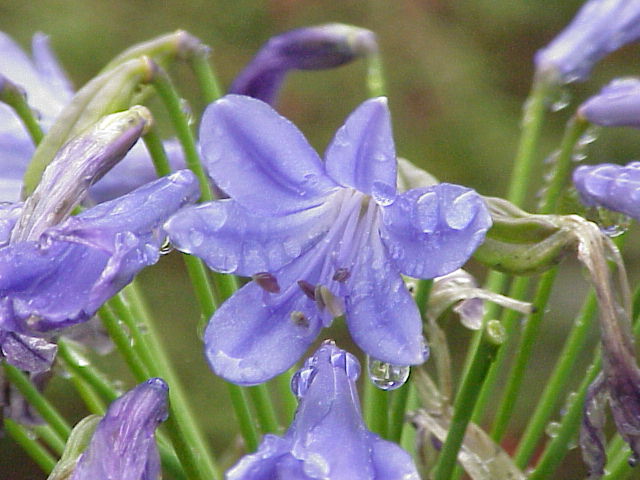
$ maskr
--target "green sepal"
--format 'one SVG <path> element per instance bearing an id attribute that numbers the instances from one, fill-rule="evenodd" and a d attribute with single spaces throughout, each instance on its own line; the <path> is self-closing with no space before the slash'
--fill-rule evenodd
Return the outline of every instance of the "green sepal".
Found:
<path id="1" fill-rule="evenodd" d="M 74 471 L 78 460 L 80 456 L 86 449 L 102 416 L 96 415 L 90 415 L 81 420 L 73 429 L 67 442 L 63 453 L 60 459 L 51 473 L 46 480 L 66 480 L 70 478 Z"/>
<path id="2" fill-rule="evenodd" d="M 561 216 L 529 214 L 504 199 L 487 197 L 486 201 L 492 217 L 493 225 L 487 233 L 485 241 L 475 252 L 474 256 L 477 260 L 493 269 L 513 275 L 530 275 L 540 273 L 558 264 L 566 254 L 575 248 L 577 240 L 575 234 L 564 223 Z"/>

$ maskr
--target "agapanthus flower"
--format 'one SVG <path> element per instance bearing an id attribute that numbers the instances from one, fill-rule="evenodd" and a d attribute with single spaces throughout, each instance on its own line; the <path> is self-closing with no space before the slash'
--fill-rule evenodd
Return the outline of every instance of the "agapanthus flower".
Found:
<path id="1" fill-rule="evenodd" d="M 589 0 L 582 7 L 568 26 L 548 45 L 535 54 L 535 64 L 538 72 L 552 74 L 562 83 L 586 79 L 594 65 L 603 57 L 627 44 L 637 41 L 640 37 L 640 0 Z"/>
<path id="2" fill-rule="evenodd" d="M 91 480 L 104 479 L 133 480 L 157 480 L 161 475 L 160 461 L 155 439 L 155 430 L 168 416 L 167 402 L 168 386 L 161 378 L 152 378 L 124 394 L 110 405 L 104 417 L 98 424 L 87 448 L 79 458 L 76 466 L 69 480 Z"/>
<path id="3" fill-rule="evenodd" d="M 200 132 L 201 151 L 210 176 L 231 198 L 182 210 L 165 225 L 172 243 L 180 250 L 200 257 L 214 270 L 255 278 L 216 310 L 205 332 L 206 355 L 215 373 L 238 384 L 258 384 L 286 370 L 302 356 L 324 326 L 343 313 L 354 341 L 373 358 L 396 365 L 420 364 L 427 358 L 419 312 L 400 274 L 427 279 L 451 272 L 466 262 L 492 222 L 480 195 L 468 188 L 447 183 L 396 193 L 396 156 L 386 98 L 367 100 L 350 115 L 329 145 L 323 162 L 296 127 L 260 100 L 230 94 L 209 106 L 203 117 Z"/>
<path id="4" fill-rule="evenodd" d="M 598 94 L 591 97 L 579 107 L 578 112 L 579 116 L 596 125 L 603 126 L 624 126 L 640 128 L 640 79 L 634 78 L 616 79 L 603 88 Z"/>
<path id="5" fill-rule="evenodd" d="M 74 91 L 66 75 L 49 46 L 48 39 L 44 34 L 34 34 L 32 47 L 33 59 L 29 58 L 24 52 L 9 36 L 0 31 L 0 76 L 4 76 L 23 89 L 43 128 L 47 131 L 56 117 L 73 97 Z M 9 202 L 19 201 L 23 178 L 27 165 L 35 150 L 32 140 L 12 110 L 7 106 L 0 103 L 0 172 L 0 201 Z M 137 145 L 106 177 L 91 188 L 91 201 L 98 202 L 116 198 L 158 177 L 143 145 Z M 184 168 L 182 153 L 175 141 L 165 144 L 171 163 L 175 169 Z"/>
<path id="6" fill-rule="evenodd" d="M 356 358 L 349 353 L 338 348 L 332 343 L 325 342 L 292 378 L 292 390 L 300 401 L 293 422 L 283 437 L 269 434 L 265 436 L 257 451 L 242 458 L 227 474 L 227 480 L 264 480 L 276 478 L 284 480 L 337 479 L 370 480 L 418 480 L 419 476 L 409 454 L 394 443 L 384 440 L 368 430 L 364 424 L 360 409 L 356 381 L 360 373 L 360 367 Z"/>
<path id="7" fill-rule="evenodd" d="M 640 162 L 632 162 L 624 166 L 615 164 L 584 165 L 577 168 L 573 174 L 573 182 L 580 195 L 581 200 L 588 206 L 601 206 L 614 211 L 622 213 L 640 221 Z"/>
<path id="8" fill-rule="evenodd" d="M 229 93 L 247 95 L 271 104 L 275 102 L 277 94 L 288 72 L 294 70 L 317 70 L 331 68 L 346 64 L 359 57 L 378 52 L 374 33 L 368 30 L 348 25 L 335 23 L 292 30 L 273 37 L 267 42 L 234 81 L 229 89 Z"/>
<path id="9" fill-rule="evenodd" d="M 197 181 L 190 171 L 180 171 L 143 186 L 124 196 L 89 209 L 73 217 L 68 216 L 93 181 L 101 176 L 109 166 L 121 159 L 142 133 L 146 120 L 134 110 L 109 116 L 94 129 L 74 139 L 62 149 L 46 170 L 38 187 L 26 203 L 0 205 L 0 355 L 16 366 L 31 372 L 46 370 L 53 359 L 55 348 L 44 339 L 46 333 L 88 320 L 102 304 L 131 281 L 139 271 L 157 261 L 160 247 L 165 237 L 160 226 L 171 214 L 198 197 Z M 104 130 L 100 127 L 119 126 L 124 129 Z"/>

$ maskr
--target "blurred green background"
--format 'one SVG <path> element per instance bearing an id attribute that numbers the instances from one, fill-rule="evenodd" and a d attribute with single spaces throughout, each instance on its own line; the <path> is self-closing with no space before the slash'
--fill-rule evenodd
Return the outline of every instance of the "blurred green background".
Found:
<path id="1" fill-rule="evenodd" d="M 28 50 L 31 35 L 38 30 L 50 35 L 52 45 L 77 88 L 83 84 L 116 54 L 133 44 L 181 27 L 213 47 L 212 59 L 222 84 L 227 86 L 269 36 L 297 27 L 338 21 L 368 28 L 377 33 L 383 57 L 398 154 L 425 168 L 441 180 L 469 185 L 485 195 L 504 195 L 517 142 L 522 105 L 530 86 L 533 54 L 566 25 L 582 2 L 578 0 L 321 0 L 223 1 L 83 0 L 14 1 L 0 0 L 0 27 Z M 171 254 L 142 275 L 151 308 L 157 315 L 175 361 L 216 451 L 232 453 L 236 440 L 226 392 L 205 366 L 195 330 L 197 315 L 193 307 L 195 303 L 177 254 Z M 297 124 L 321 152 L 347 114 L 367 97 L 362 61 L 339 69 L 322 72 L 300 72 L 290 76 L 280 97 L 279 110 Z M 542 382 L 587 286 L 575 264 L 569 261 L 561 272 L 545 326 L 547 334 L 540 342 L 532 369 L 530 386 Z M 575 103 L 595 92 L 613 77 L 640 74 L 637 60 L 640 49 L 633 45 L 614 54 L 598 65 L 589 82 L 566 89 Z M 627 162 L 640 156 L 640 132 L 620 129 L 600 133 L 599 141 L 591 148 L 587 162 Z M 0 442 L 0 478 L 14 480 L 45 478 L 18 450 L 3 438 Z M 543 159 L 556 148 L 564 125 L 572 110 L 571 106 L 551 116 L 544 133 L 544 141 L 530 197 L 531 207 L 544 172 Z M 55 379 L 48 388 L 53 397 L 67 395 L 61 403 L 70 419 L 78 420 L 84 413 L 69 395 L 70 385 L 63 379 Z M 204 108 L 186 68 L 175 71 L 181 91 L 197 114 Z M 117 379 L 124 371 L 116 354 L 98 360 L 108 374 Z M 524 392 L 513 428 L 520 428 L 536 397 Z M 450 337 L 461 352 L 465 350 L 469 334 L 450 321 Z M 631 246 L 628 256 L 632 277 L 637 269 L 637 247 Z M 557 478 L 580 478 L 580 472 Z M 482 275 L 482 270 L 472 264 L 472 270 Z"/>

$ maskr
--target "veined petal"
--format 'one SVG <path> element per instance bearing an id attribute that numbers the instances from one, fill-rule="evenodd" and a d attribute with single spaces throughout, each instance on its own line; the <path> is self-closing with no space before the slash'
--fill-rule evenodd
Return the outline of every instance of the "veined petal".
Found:
<path id="1" fill-rule="evenodd" d="M 264 303 L 265 296 L 270 295 L 255 282 L 251 282 L 243 287 L 224 303 L 220 307 L 211 318 L 204 335 L 205 353 L 214 372 L 227 380 L 240 385 L 254 385 L 262 383 L 287 370 L 300 358 L 314 340 L 322 326 L 315 303 L 300 292 L 293 295 L 286 292 L 272 300 L 269 304 Z"/>
<path id="2" fill-rule="evenodd" d="M 203 116 L 200 132 L 201 149 L 209 174 L 218 186 L 244 207 L 259 214 L 282 215 L 315 206 L 323 202 L 325 197 L 334 189 L 335 185 L 325 172 L 322 162 L 301 133 L 294 125 L 276 112 L 268 105 L 253 98 L 236 95 L 228 95 L 208 106 Z"/>
<path id="3" fill-rule="evenodd" d="M 381 236 L 391 258 L 403 274 L 418 278 L 431 278 L 444 275 L 461 267 L 482 242 L 486 232 L 491 225 L 491 219 L 488 211 L 480 196 L 472 189 L 456 185 L 444 183 L 428 187 L 410 190 L 400 195 L 393 204 L 384 208 L 382 213 L 383 221 Z"/>
<path id="4" fill-rule="evenodd" d="M 46 231 L 39 241 L 26 241 L 10 244 L 0 249 L 0 294 L 3 298 L 0 323 L 9 325 L 14 322 L 24 331 L 30 330 L 45 331 L 84 321 L 91 317 L 102 304 L 132 280 L 141 269 L 157 261 L 159 248 L 163 239 L 160 227 L 167 218 L 184 204 L 195 200 L 197 196 L 197 181 L 191 172 L 181 171 L 151 183 L 121 198 L 101 204 Z"/>
<path id="5" fill-rule="evenodd" d="M 80 457 L 70 480 L 116 479 L 121 480 L 149 480 L 159 478 L 160 468 L 157 448 L 155 444 L 155 429 L 168 417 L 167 404 L 168 387 L 165 382 L 159 378 L 152 378 L 134 388 L 112 403 L 103 418 L 97 426 L 89 445 Z"/>
<path id="6" fill-rule="evenodd" d="M 424 362 L 428 353 L 422 337 L 422 324 L 417 306 L 405 286 L 396 266 L 387 258 L 385 249 L 375 231 L 369 242 L 361 246 L 357 264 L 353 270 L 347 286 L 348 292 L 345 298 L 346 317 L 349 330 L 356 344 L 364 351 L 373 358 L 396 365 L 414 365 Z"/>
<path id="7" fill-rule="evenodd" d="M 0 359 L 3 355 L 9 363 L 24 371 L 31 373 L 40 373 L 49 370 L 55 358 L 57 351 L 57 345 L 50 343 L 43 339 L 11 332 L 2 332 L 0 329 Z"/>
<path id="8" fill-rule="evenodd" d="M 396 171 L 397 165 L 389 111 L 386 98 L 382 97 L 366 101 L 350 114 L 345 123 L 337 132 L 325 155 L 327 172 L 333 179 L 341 185 L 354 188 L 373 197 L 380 205 L 387 205 L 393 202 L 396 195 Z"/>
<path id="9" fill-rule="evenodd" d="M 258 216 L 243 207 L 236 201 L 229 199 L 182 209 L 167 222 L 165 228 L 173 245 L 179 250 L 202 258 L 212 270 L 248 276 L 261 272 L 275 272 L 302 255 L 311 248 L 324 236 L 331 226 L 335 213 L 327 203 L 291 214 L 275 217 Z"/>

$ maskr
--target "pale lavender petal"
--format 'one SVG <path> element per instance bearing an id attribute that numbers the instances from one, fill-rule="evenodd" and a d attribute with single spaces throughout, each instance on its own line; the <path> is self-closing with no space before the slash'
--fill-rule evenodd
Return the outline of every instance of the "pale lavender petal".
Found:
<path id="1" fill-rule="evenodd" d="M 548 45 L 536 53 L 535 62 L 538 71 L 544 72 L 549 71 L 555 72 L 563 83 L 586 79 L 595 63 L 608 54 L 629 43 L 637 41 L 640 36 L 640 3 L 636 1 L 624 0 L 589 0 L 582 7 L 570 24 Z"/>
<path id="2" fill-rule="evenodd" d="M 66 73 L 58 61 L 54 53 L 50 48 L 49 39 L 47 35 L 38 32 L 33 36 L 32 43 L 32 52 L 34 65 L 43 81 L 54 91 L 60 96 L 60 100 L 66 103 L 71 100 L 74 93 L 73 87 Z"/>
<path id="3" fill-rule="evenodd" d="M 228 95 L 208 106 L 204 114 L 200 130 L 201 149 L 209 175 L 220 188 L 244 207 L 258 214 L 282 215 L 319 205 L 336 186 L 325 173 L 323 163 L 296 127 L 266 104 L 253 98 L 235 95 Z"/>
<path id="4" fill-rule="evenodd" d="M 158 378 L 152 378 L 134 388 L 112 403 L 103 418 L 99 423 L 88 447 L 80 457 L 70 480 L 86 480 L 105 479 L 134 480 L 157 479 L 161 472 L 155 440 L 155 430 L 168 416 L 167 402 L 168 388 L 165 382 Z"/>
<path id="5" fill-rule="evenodd" d="M 598 94 L 591 97 L 579 107 L 578 114 L 587 120 L 591 123 L 601 126 L 624 126 L 640 128 L 640 79 L 634 78 L 627 78 L 615 80 L 603 88 Z"/>
<path id="6" fill-rule="evenodd" d="M 411 190 L 399 195 L 394 203 L 383 209 L 383 217 L 384 225 L 381 229 L 381 236 L 391 258 L 403 274 L 418 278 L 431 278 L 449 273 L 462 266 L 484 239 L 486 232 L 491 225 L 491 218 L 487 208 L 482 199 L 474 190 L 456 185 L 443 183 L 429 187 Z"/>
<path id="7" fill-rule="evenodd" d="M 354 188 L 373 197 L 380 205 L 389 205 L 396 197 L 396 171 L 397 165 L 389 111 L 386 98 L 381 97 L 366 101 L 350 114 L 345 123 L 337 132 L 325 155 L 327 173 L 340 185 Z"/>
<path id="8" fill-rule="evenodd" d="M 349 330 L 356 344 L 365 352 L 373 358 L 396 365 L 413 365 L 423 363 L 428 355 L 422 335 L 422 323 L 417 306 L 405 286 L 396 266 L 387 257 L 384 247 L 379 238 L 373 237 L 369 243 L 361 246 L 357 264 L 353 269 L 347 287 L 348 293 L 345 297 L 346 319 Z"/>
<path id="9" fill-rule="evenodd" d="M 179 250 L 202 258 L 212 270 L 246 276 L 262 272 L 274 272 L 301 256 L 316 245 L 330 228 L 336 212 L 326 204 L 278 217 L 259 216 L 253 214 L 233 200 L 224 200 L 182 209 L 167 222 L 165 228 L 173 245 Z"/>
<path id="10" fill-rule="evenodd" d="M 296 478 L 304 480 L 304 473 L 299 470 L 296 473 L 300 476 L 294 477 L 288 477 L 280 474 L 284 474 L 281 464 L 286 462 L 287 457 L 297 463 L 302 463 L 291 458 L 291 440 L 268 434 L 269 435 L 265 435 L 257 451 L 244 456 L 240 460 L 234 467 L 227 471 L 225 476 L 226 480 L 272 480 L 276 478 L 284 479 L 289 478 Z"/>
<path id="11" fill-rule="evenodd" d="M 372 451 L 371 455 L 375 473 L 373 477 L 377 480 L 420 480 L 420 477 L 416 470 L 413 460 L 408 452 L 404 450 L 398 445 L 380 438 L 376 436 L 376 440 L 372 442 Z"/>
<path id="12" fill-rule="evenodd" d="M 45 331 L 88 320 L 104 302 L 126 285 L 143 268 L 157 261 L 164 236 L 160 228 L 168 217 L 185 204 L 194 201 L 198 195 L 197 181 L 191 172 L 181 171 L 170 176 L 161 178 L 121 198 L 101 204 L 46 231 L 39 241 L 26 241 L 8 245 L 0 249 L 0 294 L 3 300 L 0 324 L 7 325 L 13 323 L 20 326 L 19 331 Z"/>
<path id="13" fill-rule="evenodd" d="M 582 202 L 589 206 L 602 206 L 629 216 L 636 219 L 640 219 L 640 162 L 633 162 L 624 166 L 613 164 L 603 164 L 590 166 L 586 165 L 578 167 L 573 174 L 573 182 L 580 195 Z"/>
<path id="14" fill-rule="evenodd" d="M 11 236 L 11 233 L 21 214 L 23 206 L 23 203 L 0 203 L 0 248 L 8 244 Z"/>

